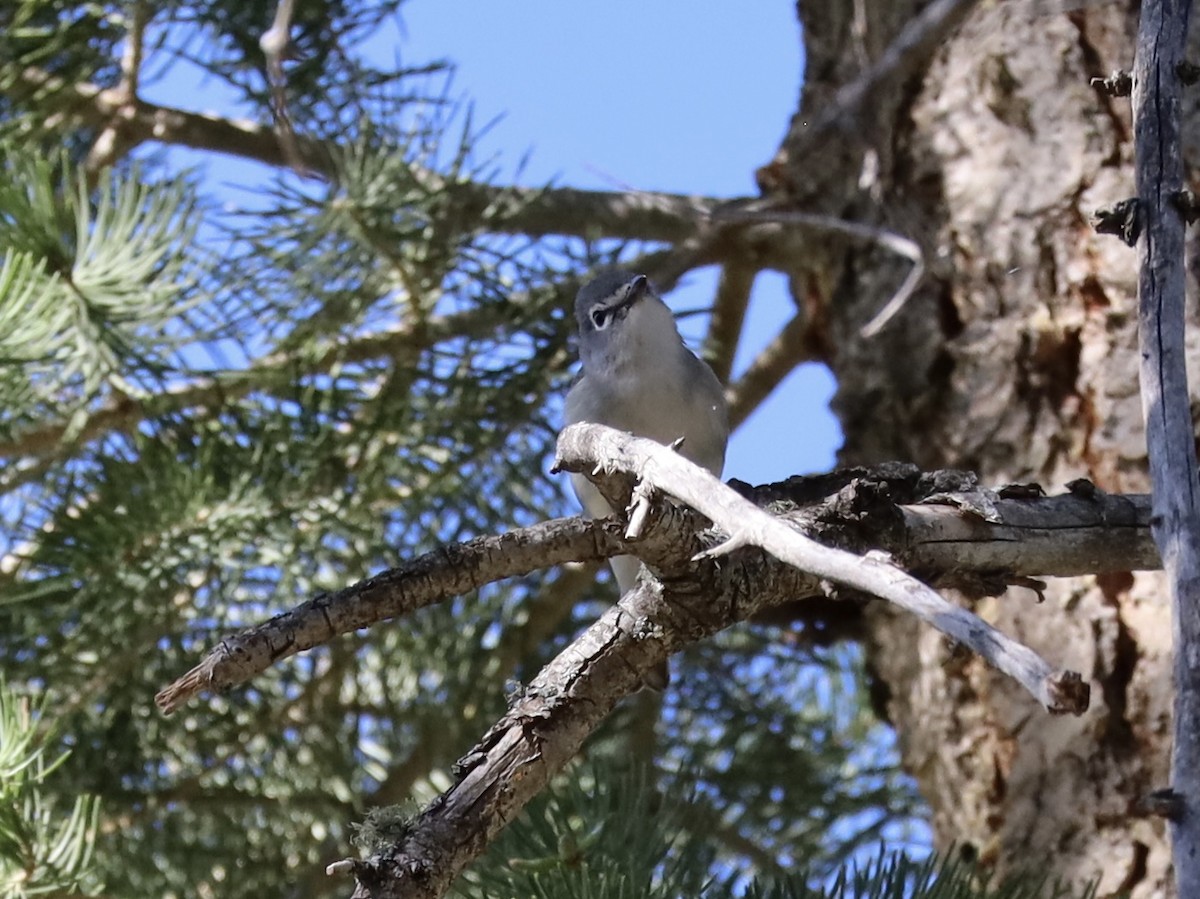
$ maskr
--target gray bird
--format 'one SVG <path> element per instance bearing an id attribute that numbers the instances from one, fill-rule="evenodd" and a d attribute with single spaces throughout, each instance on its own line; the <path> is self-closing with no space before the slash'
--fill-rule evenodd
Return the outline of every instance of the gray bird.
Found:
<path id="1" fill-rule="evenodd" d="M 602 424 L 668 445 L 683 436 L 680 453 L 720 478 L 728 436 L 728 414 L 723 389 L 712 369 L 685 347 L 672 314 L 644 276 L 608 269 L 580 289 L 575 304 L 582 375 L 566 396 L 565 423 L 588 422 Z M 581 474 L 570 476 L 577 497 L 588 514 L 598 519 L 614 512 L 596 488 Z M 621 593 L 635 585 L 641 562 L 631 555 L 610 559 Z"/>

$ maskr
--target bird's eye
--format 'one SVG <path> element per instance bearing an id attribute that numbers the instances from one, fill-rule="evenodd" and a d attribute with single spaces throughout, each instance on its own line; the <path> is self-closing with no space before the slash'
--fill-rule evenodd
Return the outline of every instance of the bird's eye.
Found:
<path id="1" fill-rule="evenodd" d="M 610 320 L 610 311 L 602 306 L 596 306 L 591 310 L 590 315 L 593 324 L 597 330 L 602 330 L 606 328 Z"/>

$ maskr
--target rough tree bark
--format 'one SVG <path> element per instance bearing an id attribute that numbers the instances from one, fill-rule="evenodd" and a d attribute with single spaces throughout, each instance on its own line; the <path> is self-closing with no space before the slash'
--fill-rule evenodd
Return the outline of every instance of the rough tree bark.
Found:
<path id="1" fill-rule="evenodd" d="M 878 265 L 884 254 L 830 240 L 795 261 L 791 285 L 840 384 L 835 404 L 845 430 L 844 464 L 893 459 L 976 470 L 986 482 L 1036 480 L 1053 488 L 1082 475 L 1111 492 L 1147 491 L 1146 454 L 1137 381 L 1136 258 L 1130 248 L 1093 232 L 1088 221 L 1093 209 L 1134 194 L 1129 102 L 1097 93 L 1088 80 L 1131 65 L 1137 13 L 1135 3 L 1090 4 L 1055 14 L 1050 3 L 979 3 L 918 71 L 877 97 L 869 140 L 843 129 L 814 147 L 801 115 L 759 181 L 771 196 L 799 201 L 808 210 L 883 225 L 921 243 L 929 269 L 923 285 L 889 326 L 871 340 L 858 335 L 903 273 Z M 976 660 L 959 658 L 944 640 L 914 621 L 875 607 L 869 615 L 869 661 L 888 693 L 887 711 L 898 732 L 903 759 L 931 806 L 937 842 L 968 847 L 989 863 L 1043 866 L 1074 880 L 1100 875 L 1102 897 L 1127 888 L 1135 899 L 1173 895 L 1164 822 L 1136 814 L 1139 798 L 1168 783 L 1171 700 L 1170 622 L 1167 594 L 1159 575 L 1120 573 L 1055 582 L 1040 607 L 1010 597 L 974 604 L 980 615 L 1093 677 L 1093 707 L 1083 718 L 1045 718 L 1030 700 Z M 817 108 L 883 49 L 924 4 L 910 0 L 806 0 L 798 4 L 809 56 L 801 110 Z M 1185 104 L 1185 160 L 1193 172 L 1199 133 L 1192 95 Z M 1189 366 L 1200 367 L 1195 329 L 1188 336 Z"/>

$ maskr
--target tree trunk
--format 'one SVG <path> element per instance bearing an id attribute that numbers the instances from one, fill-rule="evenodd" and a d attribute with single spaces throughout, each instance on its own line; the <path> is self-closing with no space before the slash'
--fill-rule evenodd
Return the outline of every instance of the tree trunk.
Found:
<path id="1" fill-rule="evenodd" d="M 764 189 L 814 211 L 881 225 L 920 242 L 928 269 L 922 288 L 874 339 L 857 333 L 885 303 L 905 272 L 883 249 L 831 239 L 797 260 L 791 282 L 840 385 L 835 404 L 846 434 L 841 461 L 849 465 L 901 458 L 924 466 L 973 468 L 990 484 L 1033 480 L 1053 489 L 1086 476 L 1106 491 L 1147 491 L 1146 457 L 1137 380 L 1136 253 L 1114 238 L 1098 236 L 1088 223 L 1093 209 L 1133 195 L 1129 102 L 1102 96 L 1088 80 L 1130 66 L 1138 10 L 1125 0 L 1057 13 L 1038 0 L 981 3 L 908 77 L 890 79 L 874 99 L 864 128 L 835 130 L 817 140 L 805 130 L 843 84 L 871 63 L 924 5 L 908 0 L 806 0 L 798 4 L 808 51 L 803 111 L 773 162 L 759 173 Z M 973 604 L 976 610 L 1056 663 L 1091 675 L 1093 708 L 1082 718 L 1050 718 L 1013 684 L 912 619 L 877 606 L 869 612 L 869 661 L 887 691 L 887 712 L 898 733 L 903 759 L 930 804 L 938 846 L 959 845 L 1000 866 L 1046 868 L 1076 882 L 1099 876 L 1102 897 L 1127 888 L 1135 899 L 1173 895 L 1164 822 L 1135 813 L 1139 798 L 1168 783 L 1170 736 L 1170 626 L 1167 594 L 1157 574 L 1122 574 L 1052 582 L 1044 604 L 1023 588 Z M 1197 116 L 1191 115 L 1188 160 L 1196 158 Z"/>

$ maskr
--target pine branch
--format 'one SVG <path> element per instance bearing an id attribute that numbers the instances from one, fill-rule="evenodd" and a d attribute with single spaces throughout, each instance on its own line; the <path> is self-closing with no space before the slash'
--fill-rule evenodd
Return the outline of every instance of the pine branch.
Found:
<path id="1" fill-rule="evenodd" d="M 485 232 L 540 237 L 554 236 L 678 243 L 700 238 L 717 260 L 729 259 L 743 265 L 753 258 L 755 270 L 768 267 L 787 272 L 793 264 L 791 235 L 813 233 L 838 233 L 874 242 L 912 261 L 911 242 L 876 226 L 796 211 L 756 197 L 720 198 L 647 191 L 595 191 L 561 187 L 536 189 L 494 185 L 468 180 L 450 180 L 430 169 L 414 166 L 411 174 L 431 193 L 445 192 L 466 221 L 478 222 Z M 14 73 L 15 89 L 36 96 L 52 127 L 69 125 L 102 128 L 115 114 L 123 117 L 122 134 L 131 149 L 148 141 L 237 156 L 280 168 L 288 168 L 292 161 L 277 130 L 249 120 L 226 118 L 140 101 L 131 109 L 123 92 L 83 82 L 73 83 L 32 66 Z M 294 136 L 295 152 L 304 168 L 327 179 L 336 177 L 338 148 L 327 142 L 298 134 Z"/>
<path id="2" fill-rule="evenodd" d="M 110 169 L 100 173 L 96 201 L 92 203 L 88 177 L 60 159 L 59 164 L 0 144 L 0 204 L 7 214 L 0 224 L 0 242 L 22 252 L 5 256 L 0 278 L 7 290 L 0 290 L 0 360 L 12 364 L 0 386 L 5 413 L 0 418 L 0 430 L 6 437 L 26 423 L 64 416 L 57 436 L 69 438 L 80 422 L 81 411 L 107 385 L 125 396 L 143 395 L 143 383 L 152 381 L 180 340 L 175 325 L 192 304 L 193 274 L 180 249 L 191 240 L 196 222 L 191 192 L 185 180 L 145 181 L 138 165 L 119 180 Z"/>
<path id="3" fill-rule="evenodd" d="M 59 459 L 71 453 L 73 446 L 64 441 L 70 427 L 76 443 L 83 443 L 111 433 L 131 433 L 144 421 L 187 409 L 204 408 L 217 409 L 257 391 L 272 392 L 282 383 L 289 383 L 298 370 L 308 374 L 325 374 L 336 366 L 387 359 L 411 366 L 420 353 L 439 342 L 455 338 L 475 339 L 485 337 L 512 317 L 511 306 L 484 305 L 459 313 L 433 317 L 414 324 L 406 322 L 388 330 L 367 334 L 340 343 L 315 356 L 299 351 L 271 353 L 247 368 L 194 378 L 137 399 L 122 394 L 113 397 L 78 421 L 52 421 L 19 433 L 7 442 L 0 442 L 0 459 Z M 13 479 L 0 476 L 0 488 L 11 488 Z"/>
<path id="4" fill-rule="evenodd" d="M 111 434 L 132 434 L 142 423 L 188 410 L 216 411 L 256 392 L 290 394 L 296 373 L 312 375 L 329 373 L 334 367 L 389 359 L 410 368 L 429 348 L 454 339 L 481 340 L 514 322 L 513 310 L 535 301 L 531 293 L 512 294 L 504 304 L 490 303 L 442 316 L 406 320 L 391 328 L 342 340 L 316 355 L 304 350 L 287 350 L 268 353 L 244 369 L 212 373 L 170 383 L 155 392 L 142 389 L 136 396 L 116 392 L 95 408 L 57 420 L 50 418 L 0 441 L 0 459 L 15 463 L 0 471 L 0 491 L 7 491 L 43 475 L 48 464 L 69 457 L 80 446 Z M 13 303 L 0 303 L 0 325 L 12 314 L 11 344 L 32 347 L 26 331 L 45 319 L 29 315 L 32 290 L 42 284 L 26 268 L 32 263 L 17 256 L 0 267 L 0 288 L 9 279 Z M 777 345 L 795 330 L 790 325 L 730 389 L 734 407 L 743 420 L 795 364 L 781 365 Z M 636 266 L 650 273 L 662 289 L 668 289 L 679 275 L 674 266 L 680 251 L 663 251 L 642 255 Z M 714 261 L 707 248 L 688 256 L 686 267 Z M 50 292 L 37 301 L 49 309 L 55 306 L 56 294 Z M 558 285 L 566 293 L 574 287 L 570 278 Z"/>
<path id="5" fill-rule="evenodd" d="M 444 188 L 453 190 L 453 199 L 468 220 L 483 220 L 492 232 L 535 236 L 570 235 L 591 239 L 612 238 L 676 243 L 695 233 L 697 226 L 734 201 L 656 192 L 608 192 L 561 188 L 550 190 L 495 186 L 465 181 L 446 184 L 438 173 L 427 170 L 414 172 L 432 193 Z M 233 155 L 284 169 L 290 164 L 277 130 L 249 120 L 227 118 L 139 101 L 131 109 L 123 92 L 116 88 L 107 89 L 85 82 L 73 83 L 31 66 L 16 73 L 16 88 L 36 94 L 54 126 L 68 125 L 101 128 L 115 115 L 124 114 L 123 135 L 131 148 L 150 142 Z M 293 140 L 303 167 L 328 179 L 336 176 L 335 148 L 325 142 L 297 133 Z"/>
<path id="6" fill-rule="evenodd" d="M 50 894 L 82 892 L 84 882 L 93 876 L 92 854 L 98 827 L 99 803 L 93 795 L 76 796 L 68 814 L 43 789 L 45 781 L 66 758 L 65 754 L 50 762 L 46 755 L 50 739 L 43 713 L 0 681 L 0 895 L 17 899 Z"/>

